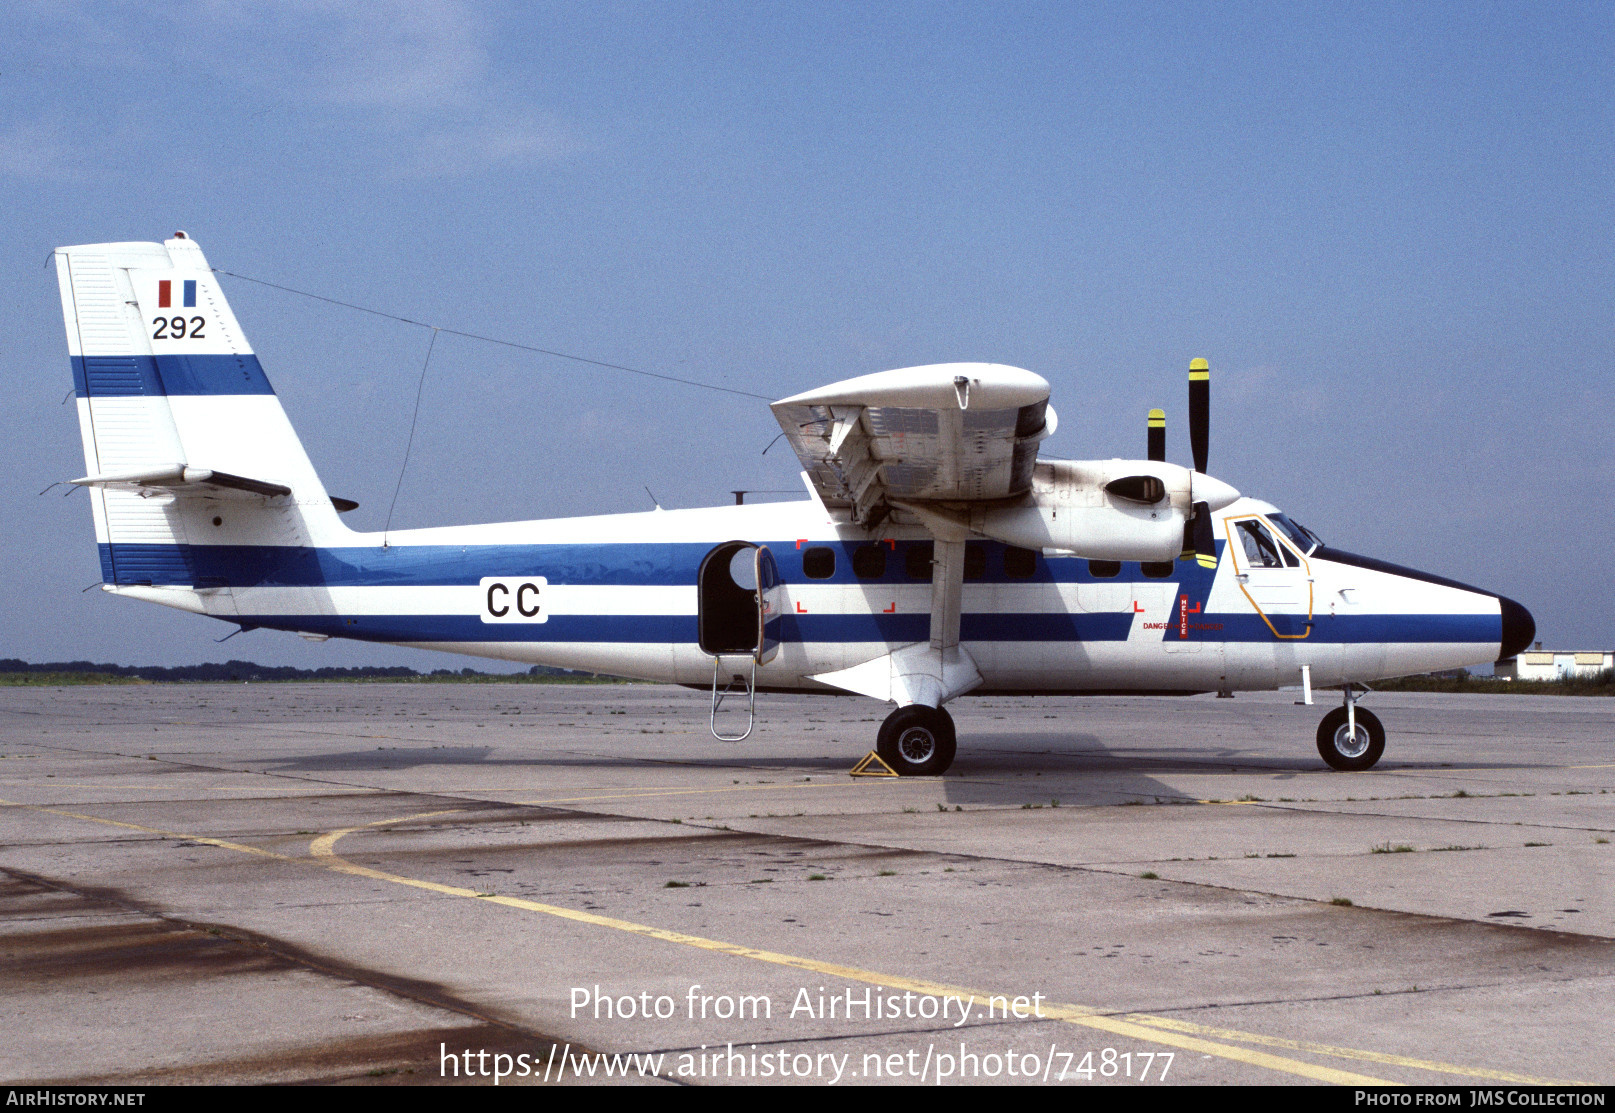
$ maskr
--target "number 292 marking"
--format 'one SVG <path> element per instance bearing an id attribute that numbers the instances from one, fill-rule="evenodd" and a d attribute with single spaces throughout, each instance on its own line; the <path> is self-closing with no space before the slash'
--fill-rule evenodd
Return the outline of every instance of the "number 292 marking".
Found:
<path id="1" fill-rule="evenodd" d="M 200 316 L 191 317 L 188 322 L 184 316 L 156 317 L 152 322 L 156 327 L 151 339 L 183 339 L 187 337 L 187 325 L 189 325 L 189 338 L 194 339 L 204 338 L 203 330 L 206 320 Z"/>

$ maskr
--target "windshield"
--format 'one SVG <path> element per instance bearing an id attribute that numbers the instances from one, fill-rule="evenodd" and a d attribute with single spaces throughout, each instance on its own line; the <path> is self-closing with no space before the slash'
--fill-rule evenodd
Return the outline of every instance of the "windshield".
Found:
<path id="1" fill-rule="evenodd" d="M 1267 514 L 1268 520 L 1279 529 L 1306 555 L 1310 555 L 1312 551 L 1324 543 L 1320 537 L 1282 513 Z"/>

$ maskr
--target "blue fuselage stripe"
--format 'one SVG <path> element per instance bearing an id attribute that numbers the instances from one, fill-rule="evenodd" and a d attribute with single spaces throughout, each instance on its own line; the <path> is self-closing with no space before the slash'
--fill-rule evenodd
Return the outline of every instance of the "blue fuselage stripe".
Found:
<path id="1" fill-rule="evenodd" d="M 693 615 L 553 615 L 544 623 L 519 625 L 483 623 L 477 615 L 363 615 L 252 616 L 244 614 L 230 620 L 252 625 L 383 641 L 526 642 L 694 643 L 697 639 L 697 618 Z M 1126 640 L 1133 619 L 1129 613 L 1059 614 L 984 614 L 965 614 L 960 625 L 963 641 L 1069 642 Z M 776 636 L 782 643 L 838 643 L 875 642 L 905 644 L 925 639 L 929 630 L 929 614 L 866 614 L 786 615 L 781 618 Z"/>
<path id="2" fill-rule="evenodd" d="M 113 583 L 248 588 L 317 587 L 415 587 L 476 585 L 483 577 L 544 577 L 551 586 L 693 586 L 711 542 L 313 548 L 304 547 L 121 544 L 100 545 L 103 570 Z M 552 615 L 547 622 L 529 625 L 483 623 L 478 615 L 243 615 L 238 620 L 251 625 L 384 641 L 688 643 L 697 640 L 694 615 Z M 1281 633 L 1309 643 L 1497 643 L 1501 635 L 1501 614 L 1422 614 L 1270 615 Z M 1128 639 L 1136 614 L 1120 611 L 1027 613 L 965 611 L 960 638 L 980 642 L 1108 642 Z M 1037 557 L 1032 577 L 1008 576 L 1004 566 L 1004 545 L 984 542 L 982 568 L 969 584 L 1170 584 L 1194 601 L 1207 599 L 1213 574 L 1192 561 L 1175 561 L 1171 578 L 1145 577 L 1138 563 L 1123 563 L 1118 576 L 1094 577 L 1086 559 Z M 913 642 L 928 636 L 928 613 L 788 614 L 780 618 L 779 638 L 786 642 Z M 805 577 L 802 553 L 790 542 L 770 545 L 785 583 L 799 585 L 919 586 L 904 570 L 907 549 L 927 542 L 899 541 L 880 577 L 860 578 L 852 572 L 853 543 L 811 544 L 837 552 L 833 575 L 824 579 Z M 1197 611 L 1185 630 L 1172 621 L 1162 633 L 1162 641 L 1271 642 L 1275 634 L 1260 614 Z"/>
<path id="3" fill-rule="evenodd" d="M 380 641 L 615 643 L 638 644 L 695 643 L 698 634 L 695 615 L 552 615 L 547 622 L 527 625 L 483 623 L 477 615 L 242 615 L 229 619 L 249 625 Z M 1501 634 L 1500 618 L 1482 615 L 1406 614 L 1320 618 L 1309 636 L 1296 645 L 1409 643 L 1428 644 L 1496 644 Z M 1010 614 L 966 612 L 961 619 L 961 640 L 968 642 L 1118 642 L 1128 640 L 1134 616 L 1126 612 Z M 777 636 L 782 643 L 911 643 L 928 637 L 929 616 L 925 614 L 784 615 Z M 1192 631 L 1188 640 L 1207 643 L 1276 641 L 1258 614 L 1212 614 L 1216 631 Z M 1169 645 L 1179 640 L 1175 631 L 1167 631 L 1161 643 Z"/>
<path id="4" fill-rule="evenodd" d="M 588 586 L 694 586 L 702 560 L 713 548 L 712 542 L 658 542 L 506 545 L 347 547 L 246 546 L 119 543 L 100 547 L 118 570 L 118 582 L 242 587 L 331 586 L 436 586 L 475 585 L 488 576 L 545 577 L 549 583 Z M 1032 576 L 1011 576 L 1004 569 L 1004 544 L 972 541 L 984 551 L 981 574 L 967 576 L 966 583 L 1003 584 L 1203 582 L 1209 587 L 1211 574 L 1192 561 L 1175 562 L 1169 577 L 1144 577 L 1137 562 L 1122 565 L 1119 575 L 1096 578 L 1083 558 L 1036 558 Z M 855 576 L 851 559 L 857 543 L 812 544 L 805 548 L 829 548 L 838 554 L 829 577 L 808 577 L 793 542 L 768 543 L 784 581 L 804 585 L 911 586 L 929 581 L 910 578 L 904 568 L 909 548 L 929 548 L 929 542 L 899 541 L 881 576 Z"/>

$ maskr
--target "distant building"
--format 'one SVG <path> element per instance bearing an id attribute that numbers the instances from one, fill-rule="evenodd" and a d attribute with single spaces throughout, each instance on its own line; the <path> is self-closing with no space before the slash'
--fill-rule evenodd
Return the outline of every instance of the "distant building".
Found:
<path id="1" fill-rule="evenodd" d="M 1538 642 L 1532 649 L 1497 663 L 1494 668 L 1494 675 L 1501 679 L 1538 680 L 1553 680 L 1569 678 L 1592 678 L 1615 669 L 1615 651 L 1551 651 L 1542 649 L 1542 643 Z"/>

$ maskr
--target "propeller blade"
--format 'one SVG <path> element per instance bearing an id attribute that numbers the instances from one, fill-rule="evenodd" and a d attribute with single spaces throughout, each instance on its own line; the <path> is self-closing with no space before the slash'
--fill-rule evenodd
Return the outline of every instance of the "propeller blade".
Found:
<path id="1" fill-rule="evenodd" d="M 1147 460 L 1162 462 L 1166 461 L 1165 440 L 1165 414 L 1163 409 L 1151 409 L 1148 414 L 1147 449 Z"/>
<path id="2" fill-rule="evenodd" d="M 1189 432 L 1195 472 L 1207 473 L 1207 462 L 1209 427 L 1209 364 L 1205 358 L 1196 358 L 1191 361 L 1189 373 Z"/>
<path id="3" fill-rule="evenodd" d="M 1194 503 L 1194 516 L 1192 521 L 1194 538 L 1194 549 L 1197 562 L 1202 568 L 1216 568 L 1217 560 L 1210 505 L 1205 502 Z"/>

